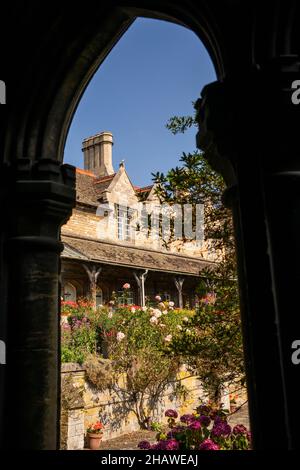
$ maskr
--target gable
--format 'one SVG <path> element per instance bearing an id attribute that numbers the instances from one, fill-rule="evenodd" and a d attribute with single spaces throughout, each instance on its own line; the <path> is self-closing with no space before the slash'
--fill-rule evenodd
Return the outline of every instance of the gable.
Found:
<path id="1" fill-rule="evenodd" d="M 107 198 L 108 202 L 122 205 L 129 206 L 137 204 L 138 200 L 133 186 L 124 167 L 122 165 L 111 182 L 107 189 Z"/>

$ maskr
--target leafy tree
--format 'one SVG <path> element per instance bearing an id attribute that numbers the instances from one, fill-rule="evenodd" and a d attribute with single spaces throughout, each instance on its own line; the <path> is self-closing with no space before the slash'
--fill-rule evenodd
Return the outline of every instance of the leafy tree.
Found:
<path id="1" fill-rule="evenodd" d="M 236 263 L 232 216 L 231 211 L 225 207 L 222 200 L 225 184 L 221 176 L 213 170 L 202 152 L 196 151 L 188 154 L 183 153 L 180 161 L 182 165 L 169 170 L 166 175 L 161 173 L 153 174 L 153 178 L 157 185 L 156 192 L 161 202 L 166 202 L 170 204 L 204 204 L 204 236 L 210 247 L 218 256 L 219 261 L 215 267 L 203 271 L 203 277 L 197 289 L 200 302 L 195 316 L 189 319 L 182 331 L 176 335 L 169 347 L 170 353 L 176 355 L 180 353 L 192 370 L 196 371 L 206 387 L 210 397 L 217 402 L 224 384 L 238 381 L 244 384 L 244 368 L 243 353 L 236 268 Z M 179 117 L 173 116 L 167 124 L 167 128 L 174 134 L 185 131 L 196 123 L 192 116 Z"/>

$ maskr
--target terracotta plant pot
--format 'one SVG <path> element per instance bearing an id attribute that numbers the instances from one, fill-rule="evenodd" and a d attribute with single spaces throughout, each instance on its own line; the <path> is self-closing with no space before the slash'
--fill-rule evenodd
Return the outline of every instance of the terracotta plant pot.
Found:
<path id="1" fill-rule="evenodd" d="M 88 433 L 89 443 L 89 448 L 92 450 L 98 450 L 100 445 L 101 439 L 102 441 L 102 433 Z"/>

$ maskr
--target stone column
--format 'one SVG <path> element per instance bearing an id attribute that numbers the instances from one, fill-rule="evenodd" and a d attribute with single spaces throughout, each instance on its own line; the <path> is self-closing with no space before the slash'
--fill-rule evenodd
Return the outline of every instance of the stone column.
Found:
<path id="1" fill-rule="evenodd" d="M 85 264 L 83 266 L 88 276 L 90 283 L 90 297 L 92 301 L 93 305 L 93 309 L 96 310 L 97 306 L 96 304 L 97 288 L 97 281 L 100 273 L 102 269 L 102 267 L 98 267 L 94 265 L 90 266 L 89 266 Z"/>
<path id="2" fill-rule="evenodd" d="M 9 430 L 15 422 L 22 435 L 18 442 L 18 449 L 56 449 L 58 445 L 59 413 L 59 330 L 60 292 L 59 280 L 60 262 L 60 254 L 64 246 L 59 240 L 60 226 L 68 221 L 75 199 L 75 175 L 74 168 L 68 165 L 62 165 L 55 161 L 43 159 L 33 164 L 27 159 L 17 160 L 12 168 L 7 169 L 6 177 L 9 182 L 7 196 L 10 200 L 10 210 L 6 218 L 8 236 L 5 249 L 8 275 L 7 355 L 4 417 L 5 441 L 4 448 L 15 449 Z"/>
<path id="3" fill-rule="evenodd" d="M 177 277 L 173 279 L 178 292 L 178 305 L 181 310 L 183 307 L 183 302 L 182 291 L 184 280 L 185 279 L 181 277 Z"/>
<path id="4" fill-rule="evenodd" d="M 292 449 L 300 446 L 299 424 L 300 418 L 298 383 L 299 370 L 291 361 L 293 340 L 299 338 L 300 322 L 298 293 L 300 281 L 300 253 L 298 248 L 300 228 L 300 182 L 299 141 L 300 107 L 292 104 L 292 82 L 300 78 L 300 61 L 298 57 L 287 56 L 279 58 L 256 70 L 240 70 L 240 74 L 209 85 L 202 90 L 202 99 L 196 104 L 199 129 L 197 140 L 198 146 L 204 150 L 212 166 L 223 175 L 228 186 L 223 200 L 232 207 L 234 220 L 238 259 L 238 269 L 241 294 L 241 310 L 243 327 L 251 425 L 255 449 Z M 276 428 L 276 433 L 268 431 Z"/>

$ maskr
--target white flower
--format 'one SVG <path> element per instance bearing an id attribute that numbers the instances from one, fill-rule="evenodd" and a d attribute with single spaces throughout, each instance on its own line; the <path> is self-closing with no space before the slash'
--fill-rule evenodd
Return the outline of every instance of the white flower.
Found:
<path id="1" fill-rule="evenodd" d="M 167 342 L 170 342 L 172 339 L 172 335 L 170 334 L 168 335 L 163 339 Z"/>
<path id="2" fill-rule="evenodd" d="M 158 325 L 163 328 L 163 327 L 167 326 L 165 324 L 161 323 Z"/>
<path id="3" fill-rule="evenodd" d="M 142 306 L 142 311 L 146 312 L 147 311 L 147 307 L 145 305 L 143 308 Z"/>
<path id="4" fill-rule="evenodd" d="M 162 312 L 164 315 L 168 314 L 168 312 L 169 311 L 165 310 Z"/>
<path id="5" fill-rule="evenodd" d="M 125 334 L 122 332 L 118 332 L 117 335 L 117 340 L 118 342 L 122 341 L 125 337 Z"/>
<path id="6" fill-rule="evenodd" d="M 156 300 L 160 302 L 161 301 L 161 297 L 158 295 L 156 295 L 155 297 L 155 301 Z"/>
<path id="7" fill-rule="evenodd" d="M 161 302 L 157 305 L 161 308 L 165 308 L 165 304 L 162 302 Z"/>
<path id="8" fill-rule="evenodd" d="M 174 307 L 174 302 L 172 301 L 170 301 L 169 304 L 170 307 Z"/>
<path id="9" fill-rule="evenodd" d="M 160 310 L 159 309 L 155 309 L 153 312 L 153 315 L 157 318 L 159 318 L 162 314 Z"/>
<path id="10" fill-rule="evenodd" d="M 157 324 L 158 322 L 158 320 L 156 316 L 152 316 L 150 319 L 150 322 L 153 324 Z"/>
<path id="11" fill-rule="evenodd" d="M 112 318 L 113 316 L 113 312 L 109 312 L 108 314 L 108 318 Z"/>
<path id="12" fill-rule="evenodd" d="M 174 308 L 173 307 L 169 307 L 169 310 L 174 310 Z"/>
<path id="13" fill-rule="evenodd" d="M 131 307 L 131 311 L 133 314 L 136 310 L 134 307 Z"/>
<path id="14" fill-rule="evenodd" d="M 185 316 L 183 319 L 184 322 L 189 322 L 189 318 Z"/>
<path id="15" fill-rule="evenodd" d="M 182 330 L 182 326 L 181 325 L 177 325 L 176 327 L 180 332 Z"/>

